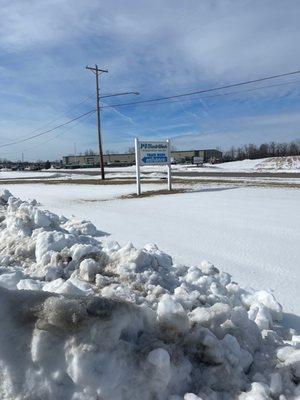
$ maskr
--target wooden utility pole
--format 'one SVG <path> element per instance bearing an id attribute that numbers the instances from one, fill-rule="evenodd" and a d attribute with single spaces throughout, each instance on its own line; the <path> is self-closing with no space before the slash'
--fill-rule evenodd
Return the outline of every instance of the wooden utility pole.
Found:
<path id="1" fill-rule="evenodd" d="M 92 67 L 86 66 L 86 68 L 94 73 L 96 77 L 96 99 L 97 121 L 97 128 L 98 136 L 99 154 L 100 161 L 101 175 L 103 181 L 105 178 L 104 164 L 103 155 L 102 139 L 101 134 L 101 129 L 100 108 L 100 94 L 99 79 L 99 75 L 102 73 L 108 73 L 108 70 L 101 69 L 100 70 L 96 64 L 95 67 Z"/>

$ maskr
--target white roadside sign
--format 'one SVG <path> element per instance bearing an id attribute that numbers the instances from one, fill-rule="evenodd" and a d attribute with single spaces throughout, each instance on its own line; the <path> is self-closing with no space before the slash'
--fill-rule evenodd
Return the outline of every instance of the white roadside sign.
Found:
<path id="1" fill-rule="evenodd" d="M 171 190 L 171 161 L 170 140 L 162 141 L 139 141 L 136 137 L 135 142 L 135 151 L 136 169 L 137 191 L 138 196 L 141 194 L 140 175 L 140 166 L 153 165 L 166 165 L 168 174 L 168 189 Z"/>
<path id="2" fill-rule="evenodd" d="M 169 160 L 169 146 L 168 142 L 150 142 L 138 141 L 139 149 L 139 159 L 140 165 L 149 165 L 168 164 Z"/>
<path id="3" fill-rule="evenodd" d="M 203 164 L 204 160 L 204 158 L 202 157 L 194 157 L 193 159 L 193 163 L 196 164 Z"/>

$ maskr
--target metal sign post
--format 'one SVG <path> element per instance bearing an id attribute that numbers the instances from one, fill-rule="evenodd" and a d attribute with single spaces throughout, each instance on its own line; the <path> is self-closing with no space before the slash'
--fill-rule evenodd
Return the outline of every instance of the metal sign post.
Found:
<path id="1" fill-rule="evenodd" d="M 140 166 L 147 165 L 167 165 L 168 186 L 168 190 L 172 190 L 171 175 L 171 157 L 170 140 L 162 141 L 158 142 L 150 141 L 140 141 L 135 137 L 135 151 L 136 171 L 137 195 L 141 195 L 140 172 Z"/>
<path id="2" fill-rule="evenodd" d="M 136 171 L 136 179 L 137 191 L 137 195 L 140 195 L 141 193 L 140 175 L 140 155 L 139 146 L 139 142 L 138 138 L 135 138 L 135 153 Z"/>
<path id="3" fill-rule="evenodd" d="M 168 190 L 170 191 L 172 190 L 171 173 L 171 152 L 170 139 L 167 139 L 168 149 L 168 162 L 167 166 L 168 182 Z"/>

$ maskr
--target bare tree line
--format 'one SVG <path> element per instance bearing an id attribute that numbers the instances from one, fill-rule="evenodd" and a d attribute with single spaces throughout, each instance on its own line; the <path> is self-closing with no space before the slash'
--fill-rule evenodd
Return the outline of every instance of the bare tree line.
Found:
<path id="1" fill-rule="evenodd" d="M 231 149 L 223 153 L 223 161 L 231 161 L 247 159 L 254 159 L 271 157 L 288 156 L 293 156 L 300 155 L 300 139 L 294 141 L 287 143 L 286 142 L 282 143 L 274 142 L 264 143 L 260 145 L 252 144 L 245 145 L 241 147 L 231 147 Z"/>
<path id="2" fill-rule="evenodd" d="M 257 145 L 252 143 L 242 146 L 236 147 L 232 146 L 229 150 L 223 152 L 223 161 L 231 161 L 249 159 L 255 159 L 272 157 L 289 156 L 293 156 L 300 155 L 300 139 L 289 142 L 285 142 L 281 143 L 273 141 L 268 143 L 264 143 Z M 96 152 L 90 149 L 84 152 L 84 156 L 91 155 L 96 155 Z M 124 152 L 131 154 L 135 152 L 134 147 L 130 147 Z M 119 154 L 119 151 L 113 150 L 108 150 L 104 153 L 109 154 Z M 173 146 L 172 146 L 172 151 L 178 150 Z M 83 155 L 80 152 L 79 155 Z"/>

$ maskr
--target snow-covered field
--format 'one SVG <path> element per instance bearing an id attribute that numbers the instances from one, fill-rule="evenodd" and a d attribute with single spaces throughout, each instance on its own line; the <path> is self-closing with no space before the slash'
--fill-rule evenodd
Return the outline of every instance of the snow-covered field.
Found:
<path id="1" fill-rule="evenodd" d="M 171 166 L 174 171 L 196 171 L 203 172 L 207 171 L 212 172 L 282 172 L 300 172 L 300 156 L 288 156 L 286 157 L 274 157 L 252 160 L 248 159 L 240 161 L 236 161 L 217 164 L 212 165 L 207 163 L 202 166 L 198 166 L 191 164 L 175 164 Z M 135 166 L 131 166 L 129 167 L 110 167 L 105 169 L 110 173 L 135 173 Z M 145 166 L 141 169 L 146 172 L 161 172 L 165 170 L 165 167 L 161 166 Z M 73 171 L 80 171 L 84 172 L 89 171 L 98 171 L 97 167 L 92 169 L 77 169 Z M 71 170 L 58 170 L 66 172 Z"/>
<path id="2" fill-rule="evenodd" d="M 25 202 L 14 197 L 6 190 L 0 197 L 0 398 L 4 400 L 235 400 L 295 400 L 300 398 L 300 336 L 287 326 L 291 320 L 282 321 L 282 308 L 270 291 L 242 289 L 249 279 L 257 290 L 280 283 L 283 288 L 281 292 L 275 288 L 275 295 L 281 294 L 288 307 L 295 305 L 287 291 L 297 296 L 297 262 L 296 245 L 299 240 L 299 190 L 253 189 L 212 190 L 203 192 L 141 199 L 110 200 L 112 193 L 107 193 L 105 202 L 99 193 L 99 202 L 88 201 L 84 204 L 80 193 L 67 203 L 68 185 L 52 186 L 56 199 L 41 191 L 41 185 L 10 185 L 22 197 L 37 197 L 44 205 L 67 215 L 76 214 L 70 219 L 42 210 L 35 201 Z M 208 254 L 215 263 L 222 259 L 234 268 L 240 267 L 240 286 L 210 262 L 203 260 Z M 164 247 L 173 249 L 174 259 L 152 243 L 137 249 L 132 244 L 122 245 L 131 238 L 138 244 L 152 239 Z M 102 239 L 98 230 L 112 232 L 111 238 Z M 79 220 L 88 215 L 96 225 Z M 76 193 L 69 191 L 70 198 Z"/>
<path id="3" fill-rule="evenodd" d="M 203 259 L 209 259 L 224 270 L 232 274 L 234 279 L 246 286 L 252 286 L 256 289 L 268 288 L 273 291 L 284 307 L 285 312 L 300 315 L 300 297 L 296 283 L 299 278 L 300 198 L 300 190 L 295 189 L 247 188 L 228 186 L 200 187 L 197 192 L 167 196 L 157 196 L 149 198 L 120 200 L 114 198 L 135 192 L 135 185 L 108 186 L 78 185 L 45 185 L 37 184 L 23 185 L 5 185 L 15 195 L 24 199 L 37 199 L 41 203 L 41 207 L 69 217 L 73 215 L 90 220 L 100 229 L 110 234 L 109 238 L 124 244 L 131 240 L 136 246 L 142 246 L 146 243 L 156 243 L 162 249 L 170 253 L 177 262 L 196 264 Z M 300 330 L 300 319 L 287 315 L 290 322 Z M 143 185 L 143 190 L 151 190 L 165 187 L 165 185 Z"/>
<path id="4" fill-rule="evenodd" d="M 47 171 L 18 171 L 4 170 L 0 170 L 0 180 L 11 179 L 19 179 L 36 178 L 34 179 L 40 178 L 38 179 L 47 178 L 56 178 L 60 176 L 66 176 L 66 173 L 61 174 L 57 171 L 55 170 L 51 170 L 51 172 Z"/>
<path id="5" fill-rule="evenodd" d="M 88 202 L 89 204 L 95 204 L 96 211 L 99 207 L 99 201 L 113 200 L 113 199 L 135 193 L 136 189 L 136 184 L 112 185 L 74 185 L 70 184 L 50 185 L 32 183 L 30 184 L 11 184 L 5 185 L 5 187 L 21 198 L 29 200 L 38 199 L 38 200 L 42 207 L 51 209 L 64 214 L 69 215 L 83 211 L 82 218 Z M 148 184 L 143 186 L 143 192 L 162 189 L 165 189 L 166 184 Z"/>
<path id="6" fill-rule="evenodd" d="M 206 164 L 203 166 L 199 166 L 188 164 L 176 164 L 172 165 L 173 173 L 180 172 L 214 172 L 218 173 L 227 172 L 250 172 L 281 172 L 300 173 L 300 156 L 290 156 L 288 157 L 277 157 L 253 160 L 247 160 L 223 163 L 214 165 Z M 79 168 L 74 170 L 66 169 L 53 169 L 41 171 L 16 171 L 0 170 L 0 180 L 15 179 L 49 179 L 53 180 L 58 179 L 98 179 L 100 175 L 99 168 Z M 127 167 L 106 167 L 106 175 L 108 179 L 117 178 L 131 178 L 135 177 L 135 166 Z M 161 178 L 166 172 L 166 166 L 145 166 L 141 168 L 143 178 Z M 95 175 L 90 175 L 90 173 L 99 173 Z"/>
<path id="7" fill-rule="evenodd" d="M 87 179 L 92 180 L 101 179 L 101 175 L 98 168 L 92 168 L 88 169 L 63 170 L 61 169 L 57 170 L 37 171 L 0 171 L 0 181 L 13 180 L 29 180 L 33 181 L 38 180 L 70 180 Z M 115 168 L 117 169 L 109 168 L 106 171 L 106 179 L 118 179 L 135 178 L 135 168 L 131 167 L 124 167 L 122 168 Z M 141 177 L 146 178 L 160 178 L 167 174 L 162 168 L 158 168 L 157 172 L 152 172 L 147 169 L 145 171 L 146 173 L 141 172 Z M 90 174 L 91 171 L 93 175 Z"/>

